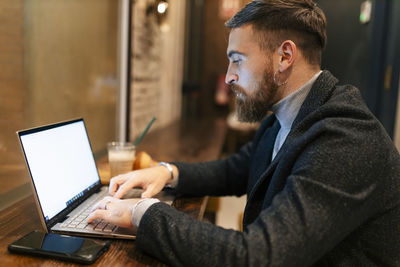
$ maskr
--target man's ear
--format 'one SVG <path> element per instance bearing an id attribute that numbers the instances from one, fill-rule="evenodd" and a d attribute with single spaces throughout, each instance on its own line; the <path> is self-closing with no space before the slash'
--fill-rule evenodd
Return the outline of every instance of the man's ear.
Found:
<path id="1" fill-rule="evenodd" d="M 290 40 L 287 40 L 282 43 L 278 49 L 278 53 L 280 57 L 279 64 L 279 72 L 283 72 L 290 68 L 292 66 L 296 59 L 297 53 L 297 48 L 294 42 Z"/>

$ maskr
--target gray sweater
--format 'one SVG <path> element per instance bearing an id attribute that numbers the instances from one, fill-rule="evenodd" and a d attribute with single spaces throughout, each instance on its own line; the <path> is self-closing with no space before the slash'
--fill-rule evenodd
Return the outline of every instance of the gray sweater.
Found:
<path id="1" fill-rule="evenodd" d="M 238 232 L 195 220 L 163 203 L 154 204 L 145 213 L 138 228 L 136 247 L 173 266 L 400 266 L 400 156 L 381 125 L 366 107 L 358 90 L 351 86 L 338 86 L 337 79 L 325 70 L 318 78 L 304 102 L 282 147 L 271 163 L 269 154 L 273 146 L 272 127 L 276 119 L 274 115 L 265 119 L 252 142 L 242 147 L 240 151 L 226 159 L 195 164 L 177 163 L 180 177 L 176 192 L 182 195 L 248 195 L 244 216 L 244 232 Z"/>

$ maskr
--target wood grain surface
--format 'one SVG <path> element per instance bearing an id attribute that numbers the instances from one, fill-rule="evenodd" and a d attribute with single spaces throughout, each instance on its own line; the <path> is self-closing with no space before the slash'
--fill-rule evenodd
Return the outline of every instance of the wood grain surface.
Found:
<path id="1" fill-rule="evenodd" d="M 173 160 L 191 162 L 204 161 L 217 159 L 219 155 L 223 144 L 226 128 L 224 120 L 205 119 L 175 123 L 163 129 L 157 130 L 145 137 L 141 144 L 138 147 L 138 151 L 142 150 L 148 152 L 155 160 L 169 161 Z M 32 195 L 1 211 L 0 218 L 0 266 L 75 266 L 75 264 L 68 263 L 56 260 L 13 254 L 9 253 L 7 249 L 8 244 L 28 233 L 36 229 L 41 229 L 40 221 L 35 206 L 33 197 Z M 110 249 L 95 262 L 92 266 L 165 266 L 163 263 L 142 252 L 135 248 L 135 242 L 130 240 L 112 240 Z M 204 212 L 207 201 L 207 197 L 201 198 L 181 198 L 175 199 L 173 206 L 179 210 L 188 214 L 192 217 L 201 220 Z M 104 158 L 101 164 L 102 168 L 106 168 Z"/>

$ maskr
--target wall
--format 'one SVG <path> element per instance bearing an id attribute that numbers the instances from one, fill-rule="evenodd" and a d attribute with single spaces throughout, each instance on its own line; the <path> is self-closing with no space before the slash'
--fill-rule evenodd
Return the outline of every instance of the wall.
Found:
<path id="1" fill-rule="evenodd" d="M 328 43 L 322 57 L 322 68 L 330 70 L 339 80 L 340 84 L 352 84 L 359 88 L 369 108 L 382 124 L 390 136 L 394 138 L 394 129 L 398 89 L 397 85 L 400 66 L 398 52 L 399 43 L 398 38 L 400 18 L 399 13 L 400 1 L 394 0 L 371 1 L 372 5 L 371 20 L 367 23 L 360 23 L 360 15 L 361 5 L 367 1 L 361 0 L 350 1 L 344 0 L 317 0 L 318 5 L 323 9 L 327 17 L 327 27 Z"/>
<path id="2" fill-rule="evenodd" d="M 181 112 L 181 93 L 183 66 L 183 61 L 185 1 L 179 0 L 170 0 L 166 22 L 163 26 L 159 25 L 155 13 L 151 12 L 146 15 L 146 11 L 154 1 L 138 0 L 132 5 L 132 44 L 130 102 L 130 139 L 134 140 L 145 128 L 154 115 L 157 119 L 151 130 L 165 126 L 180 118 Z"/>
<path id="3" fill-rule="evenodd" d="M 16 163 L 22 160 L 15 132 L 17 130 L 23 128 L 24 124 L 25 116 L 24 63 L 24 46 L 23 23 L 23 9 L 22 0 L 2 0 L 0 3 L 0 194 L 4 193 L 10 188 L 18 186 L 26 181 L 22 179 L 18 179 L 17 173 L 25 172 L 24 165 Z"/>
<path id="4" fill-rule="evenodd" d="M 84 117 L 85 119 L 94 152 L 104 150 L 107 142 L 115 138 L 116 127 L 117 61 L 118 1 L 112 0 L 0 0 L 0 210 L 31 193 L 28 183 L 29 178 L 15 132 L 18 130 L 76 117 Z"/>
<path id="5" fill-rule="evenodd" d="M 27 126 L 30 127 L 80 117 L 84 117 L 94 152 L 100 151 L 106 147 L 106 143 L 115 139 L 116 131 L 116 104 L 118 92 L 117 69 L 118 1 L 110 0 L 34 0 L 36 1 L 24 1 L 26 33 L 26 87 L 29 100 L 27 108 Z"/>

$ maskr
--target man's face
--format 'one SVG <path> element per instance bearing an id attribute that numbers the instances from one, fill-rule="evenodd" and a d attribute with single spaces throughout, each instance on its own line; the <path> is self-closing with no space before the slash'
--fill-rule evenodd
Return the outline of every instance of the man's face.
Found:
<path id="1" fill-rule="evenodd" d="M 246 25 L 239 28 L 233 29 L 230 34 L 227 52 L 229 60 L 229 65 L 226 76 L 226 82 L 230 88 L 236 95 L 236 109 L 239 120 L 245 122 L 257 122 L 263 119 L 272 105 L 276 103 L 279 99 L 279 93 L 278 88 L 273 79 L 274 74 L 272 53 L 269 53 L 259 47 L 258 41 L 251 25 Z"/>

